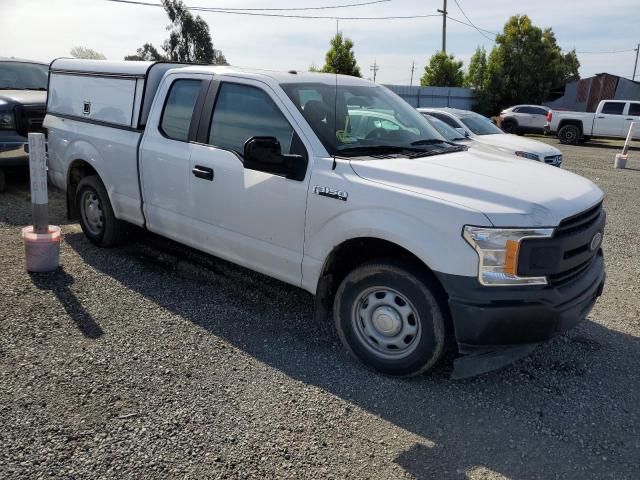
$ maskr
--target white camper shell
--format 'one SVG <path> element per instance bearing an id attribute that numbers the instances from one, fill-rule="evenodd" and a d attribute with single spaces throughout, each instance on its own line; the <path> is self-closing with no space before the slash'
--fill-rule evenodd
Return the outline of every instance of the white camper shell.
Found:
<path id="1" fill-rule="evenodd" d="M 172 68 L 176 68 L 176 63 L 135 61 L 125 62 L 114 62 L 95 60 L 58 59 L 53 61 L 50 68 L 49 93 L 47 104 L 47 112 L 63 118 L 80 118 L 96 122 L 135 129 L 143 129 L 158 87 L 165 73 Z"/>

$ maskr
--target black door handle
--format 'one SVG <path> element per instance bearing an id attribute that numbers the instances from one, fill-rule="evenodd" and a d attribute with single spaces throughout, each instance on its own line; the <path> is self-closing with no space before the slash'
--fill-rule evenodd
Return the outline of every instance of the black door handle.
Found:
<path id="1" fill-rule="evenodd" d="M 600 119 L 604 119 L 605 117 L 603 116 L 599 116 L 596 118 Z"/>
<path id="2" fill-rule="evenodd" d="M 192 172 L 196 177 L 211 181 L 214 179 L 214 172 L 212 168 L 200 166 L 201 165 L 195 165 L 195 166 L 192 170 Z"/>

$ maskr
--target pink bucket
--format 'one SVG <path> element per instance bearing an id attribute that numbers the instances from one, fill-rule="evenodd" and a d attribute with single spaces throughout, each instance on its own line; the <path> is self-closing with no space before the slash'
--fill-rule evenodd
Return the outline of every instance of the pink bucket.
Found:
<path id="1" fill-rule="evenodd" d="M 50 225 L 48 233 L 40 234 L 34 232 L 33 226 L 24 227 L 22 230 L 22 237 L 25 245 L 26 265 L 26 270 L 30 272 L 46 272 L 55 270 L 59 265 L 59 258 L 61 235 L 61 231 L 60 227 Z"/>

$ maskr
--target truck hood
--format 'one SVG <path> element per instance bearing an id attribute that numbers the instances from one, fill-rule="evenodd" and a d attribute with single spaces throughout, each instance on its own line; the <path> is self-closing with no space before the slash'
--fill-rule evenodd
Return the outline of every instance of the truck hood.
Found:
<path id="1" fill-rule="evenodd" d="M 475 149 L 467 151 L 413 159 L 401 158 L 379 159 L 351 159 L 350 164 L 357 175 L 367 180 L 455 204 L 484 214 L 494 226 L 525 227 L 539 226 L 554 227 L 563 219 L 581 212 L 598 203 L 603 197 L 602 191 L 589 180 L 567 171 L 538 162 L 522 160 L 508 155 Z"/>
<path id="2" fill-rule="evenodd" d="M 0 90 L 0 105 L 5 104 L 41 105 L 46 103 L 47 92 L 38 90 Z"/>
<path id="3" fill-rule="evenodd" d="M 514 153 L 517 151 L 523 151 L 540 155 L 542 160 L 544 156 L 552 156 L 561 155 L 562 152 L 558 149 L 545 143 L 515 135 L 507 134 L 494 134 L 490 135 L 477 135 L 472 138 L 479 143 L 495 147 L 509 153 Z"/>

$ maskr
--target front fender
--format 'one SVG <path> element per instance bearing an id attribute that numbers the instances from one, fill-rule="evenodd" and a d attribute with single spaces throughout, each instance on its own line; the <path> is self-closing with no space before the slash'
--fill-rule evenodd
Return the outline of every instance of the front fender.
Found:
<path id="1" fill-rule="evenodd" d="M 437 218 L 442 218 L 443 211 L 436 217 L 430 217 L 428 213 L 420 217 L 395 208 L 377 206 L 353 209 L 336 214 L 318 225 L 308 221 L 307 234 L 305 238 L 305 260 L 303 268 L 303 287 L 313 292 L 321 274 L 324 263 L 335 247 L 349 240 L 366 237 L 389 241 L 409 251 L 419 258 L 433 271 L 469 276 L 477 276 L 478 258 L 476 253 L 462 238 L 462 226 L 466 224 L 477 224 L 477 216 L 460 212 L 456 219 L 449 215 L 449 221 L 432 221 Z"/>

